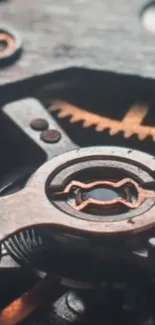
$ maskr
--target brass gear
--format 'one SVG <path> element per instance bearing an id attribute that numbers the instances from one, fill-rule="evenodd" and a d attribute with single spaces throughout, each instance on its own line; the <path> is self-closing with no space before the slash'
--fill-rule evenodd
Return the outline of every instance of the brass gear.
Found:
<path id="1" fill-rule="evenodd" d="M 139 140 L 145 140 L 147 137 L 151 137 L 154 142 L 155 140 L 155 126 L 142 125 L 143 120 L 147 115 L 149 110 L 148 106 L 141 104 L 136 104 L 131 107 L 121 121 L 106 117 L 93 113 L 81 108 L 75 106 L 69 103 L 61 101 L 55 101 L 52 105 L 49 110 L 51 112 L 58 112 L 57 116 L 62 119 L 68 117 L 70 123 L 75 123 L 81 121 L 83 128 L 95 127 L 96 132 L 102 132 L 108 129 L 111 136 L 113 136 L 122 131 L 124 138 L 129 138 L 134 135 L 138 135 L 137 136 Z"/>

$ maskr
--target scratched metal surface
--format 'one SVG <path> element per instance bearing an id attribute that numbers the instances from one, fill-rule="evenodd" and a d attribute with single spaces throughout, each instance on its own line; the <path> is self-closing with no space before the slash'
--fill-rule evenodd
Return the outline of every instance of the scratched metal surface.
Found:
<path id="1" fill-rule="evenodd" d="M 76 66 L 93 68 L 149 77 L 154 77 L 155 73 L 155 36 L 145 30 L 142 24 L 140 16 L 142 10 L 147 3 L 147 0 L 121 0 L 117 1 L 109 0 L 53 0 L 55 1 L 47 0 L 23 0 L 19 1 L 15 1 L 0 3 L 0 24 L 10 25 L 20 33 L 24 44 L 24 51 L 22 57 L 13 65 L 0 71 L 0 84 L 13 82 L 17 80 L 37 75 L 66 67 Z"/>

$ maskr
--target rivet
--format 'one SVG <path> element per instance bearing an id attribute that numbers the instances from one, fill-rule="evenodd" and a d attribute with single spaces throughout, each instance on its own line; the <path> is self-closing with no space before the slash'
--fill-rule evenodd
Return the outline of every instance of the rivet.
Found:
<path id="1" fill-rule="evenodd" d="M 42 131 L 47 129 L 49 124 L 48 123 L 45 119 L 39 118 L 35 118 L 37 119 L 33 119 L 30 124 L 31 128 L 37 131 Z"/>
<path id="2" fill-rule="evenodd" d="M 50 130 L 46 130 L 42 132 L 40 137 L 42 141 L 49 143 L 56 143 L 60 141 L 61 137 L 61 133 L 55 129 L 48 129 Z"/>

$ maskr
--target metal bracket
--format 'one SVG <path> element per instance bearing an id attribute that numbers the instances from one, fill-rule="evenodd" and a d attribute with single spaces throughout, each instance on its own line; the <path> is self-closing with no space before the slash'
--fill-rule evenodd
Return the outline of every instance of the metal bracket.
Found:
<path id="1" fill-rule="evenodd" d="M 44 108 L 40 102 L 32 98 L 26 99 L 13 102 L 3 107 L 3 112 L 29 137 L 44 151 L 46 155 L 48 160 L 62 153 L 72 150 L 76 148 L 75 144 L 69 139 L 65 133 L 61 128 L 48 113 Z M 58 136 L 55 142 L 55 132 L 53 140 L 51 131 L 51 139 L 42 136 L 44 131 L 35 130 L 32 126 L 32 121 L 35 121 L 37 119 L 41 119 L 47 123 L 48 127 L 48 131 L 51 130 L 57 132 Z"/>

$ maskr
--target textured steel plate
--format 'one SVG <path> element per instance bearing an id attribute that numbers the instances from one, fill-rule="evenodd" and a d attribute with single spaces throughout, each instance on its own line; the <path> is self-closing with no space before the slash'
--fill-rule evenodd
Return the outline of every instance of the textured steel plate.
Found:
<path id="1" fill-rule="evenodd" d="M 10 25 L 10 27 L 17 30 L 20 34 L 24 44 L 24 51 L 22 56 L 16 63 L 0 73 L 0 80 L 1 84 L 8 83 L 21 79 L 26 78 L 59 69 L 76 66 L 94 68 L 135 75 L 154 77 L 155 73 L 155 36 L 147 31 L 143 26 L 141 19 L 141 13 L 143 9 L 148 3 L 144 0 L 129 1 L 123 0 L 116 1 L 110 0 L 88 0 L 66 0 L 65 2 L 61 0 L 30 0 L 32 1 L 21 0 L 1 3 L 0 8 L 0 20 L 1 24 Z"/>

